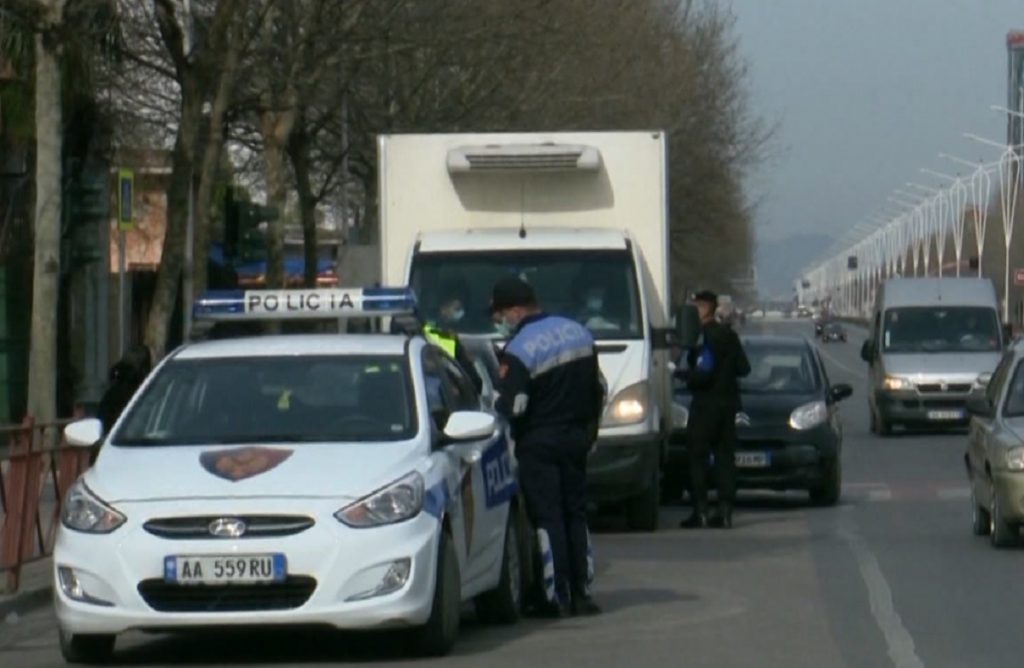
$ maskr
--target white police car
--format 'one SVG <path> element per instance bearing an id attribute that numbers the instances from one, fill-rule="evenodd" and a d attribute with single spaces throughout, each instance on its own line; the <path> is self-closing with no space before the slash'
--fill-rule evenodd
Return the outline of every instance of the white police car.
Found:
<path id="1" fill-rule="evenodd" d="M 486 409 L 460 367 L 419 335 L 301 335 L 192 342 L 168 356 L 151 374 L 104 441 L 97 460 L 68 493 L 54 555 L 55 599 L 63 652 L 67 661 L 101 662 L 111 657 L 116 634 L 130 630 L 273 624 L 328 624 L 341 629 L 408 628 L 417 653 L 444 654 L 456 639 L 462 602 L 474 600 L 482 618 L 507 623 L 518 618 L 527 571 L 525 528 L 506 425 Z M 378 288 L 362 290 L 255 291 L 212 294 L 196 304 L 196 317 L 216 320 L 390 315 L 411 310 L 415 300 L 408 291 Z M 74 445 L 89 446 L 101 438 L 100 422 L 88 418 L 67 426 L 66 437 Z"/>

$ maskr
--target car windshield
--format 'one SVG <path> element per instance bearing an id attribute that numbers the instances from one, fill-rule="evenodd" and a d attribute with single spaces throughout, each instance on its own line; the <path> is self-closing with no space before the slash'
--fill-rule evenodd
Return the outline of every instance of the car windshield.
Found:
<path id="1" fill-rule="evenodd" d="M 883 338 L 883 349 L 889 352 L 924 353 L 951 352 L 987 352 L 998 351 L 1000 346 L 999 323 L 994 309 L 982 307 L 906 307 L 887 310 L 885 314 Z"/>
<path id="2" fill-rule="evenodd" d="M 643 330 L 633 259 L 628 251 L 581 250 L 577 251 L 506 251 L 459 253 L 421 253 L 416 256 L 411 273 L 411 284 L 417 295 L 422 313 L 426 319 L 465 334 L 498 334 L 488 312 L 492 285 L 501 277 L 510 274 L 518 275 L 534 286 L 544 311 L 573 318 L 590 328 L 596 339 L 629 339 L 643 337 Z"/>
<path id="3" fill-rule="evenodd" d="M 741 392 L 745 394 L 811 394 L 817 389 L 819 381 L 817 369 L 808 349 L 791 346 L 754 345 L 746 344 L 745 348 L 751 367 L 751 373 L 745 378 L 741 379 Z"/>
<path id="4" fill-rule="evenodd" d="M 123 446 L 279 442 L 392 441 L 412 438 L 417 428 L 406 361 L 400 356 L 270 356 L 221 359 L 172 360 L 162 367 L 127 414 L 122 426 L 113 434 L 112 444 Z"/>

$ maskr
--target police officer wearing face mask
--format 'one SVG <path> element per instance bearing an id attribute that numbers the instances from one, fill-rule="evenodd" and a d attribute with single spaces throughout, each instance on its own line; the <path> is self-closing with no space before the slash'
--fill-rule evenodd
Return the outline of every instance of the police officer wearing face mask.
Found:
<path id="1" fill-rule="evenodd" d="M 588 593 L 589 578 L 586 485 L 587 455 L 595 436 L 604 401 L 594 340 L 589 331 L 575 320 L 546 314 L 541 310 L 532 287 L 516 277 L 501 279 L 493 288 L 491 311 L 498 325 L 512 334 L 503 352 L 496 409 L 510 420 L 515 438 L 520 481 L 530 516 L 536 526 L 545 569 L 546 613 L 558 616 L 569 614 L 591 615 L 601 612 Z"/>
<path id="2" fill-rule="evenodd" d="M 433 323 L 426 324 L 423 328 L 423 334 L 428 341 L 439 347 L 458 362 L 475 386 L 478 392 L 482 391 L 483 383 L 470 356 L 460 341 L 458 334 L 454 329 L 462 319 L 465 314 L 461 298 L 453 295 L 443 302 L 439 311 L 441 326 Z"/>

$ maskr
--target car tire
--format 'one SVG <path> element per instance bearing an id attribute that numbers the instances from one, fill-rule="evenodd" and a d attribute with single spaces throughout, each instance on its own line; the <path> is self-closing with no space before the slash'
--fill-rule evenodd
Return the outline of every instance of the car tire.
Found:
<path id="1" fill-rule="evenodd" d="M 989 535 L 991 528 L 991 516 L 987 508 L 983 508 L 978 502 L 973 487 L 973 482 L 972 480 L 971 501 L 973 510 L 972 515 L 972 530 L 974 535 L 979 536 L 984 536 Z"/>
<path id="2" fill-rule="evenodd" d="M 893 432 L 893 424 L 881 415 L 876 413 L 875 416 L 875 433 L 880 436 L 884 437 L 891 436 Z"/>
<path id="3" fill-rule="evenodd" d="M 508 520 L 505 532 L 500 578 L 497 587 L 478 596 L 474 603 L 478 618 L 485 623 L 494 624 L 513 624 L 519 620 L 523 607 L 524 593 L 526 586 L 523 564 L 524 552 L 521 540 L 522 536 L 517 519 L 518 513 L 515 507 L 510 507 Z"/>
<path id="4" fill-rule="evenodd" d="M 841 462 L 838 456 L 823 463 L 820 474 L 821 478 L 819 484 L 808 491 L 812 503 L 816 506 L 833 506 L 837 504 L 841 495 Z"/>
<path id="5" fill-rule="evenodd" d="M 1004 519 L 1001 506 L 994 488 L 992 491 L 992 500 L 990 504 L 990 540 L 993 547 L 998 548 L 1010 547 L 1017 544 L 1019 536 L 1019 531 L 1016 525 L 1008 522 Z"/>
<path id="6" fill-rule="evenodd" d="M 452 540 L 446 531 L 442 531 L 438 553 L 437 572 L 430 616 L 424 625 L 412 631 L 411 640 L 413 652 L 419 657 L 438 657 L 446 655 L 452 648 L 458 636 L 461 612 L 461 577 L 456 553 Z"/>
<path id="7" fill-rule="evenodd" d="M 62 629 L 59 632 L 61 652 L 65 661 L 70 664 L 99 665 L 108 664 L 112 658 L 116 639 L 116 635 L 91 635 L 73 634 Z"/>
<path id="8" fill-rule="evenodd" d="M 658 525 L 660 500 L 660 466 L 655 466 L 652 475 L 644 492 L 629 501 L 627 507 L 627 525 L 630 531 L 645 532 L 651 532 L 656 531 Z"/>

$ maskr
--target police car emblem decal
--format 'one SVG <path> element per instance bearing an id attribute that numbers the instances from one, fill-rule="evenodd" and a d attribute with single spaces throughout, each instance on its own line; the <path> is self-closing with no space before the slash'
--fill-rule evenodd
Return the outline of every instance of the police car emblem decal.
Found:
<path id="1" fill-rule="evenodd" d="M 229 481 L 235 482 L 262 474 L 278 466 L 292 455 L 292 450 L 266 448 L 262 447 L 244 447 L 225 450 L 208 451 L 200 454 L 200 463 L 209 473 Z"/>

